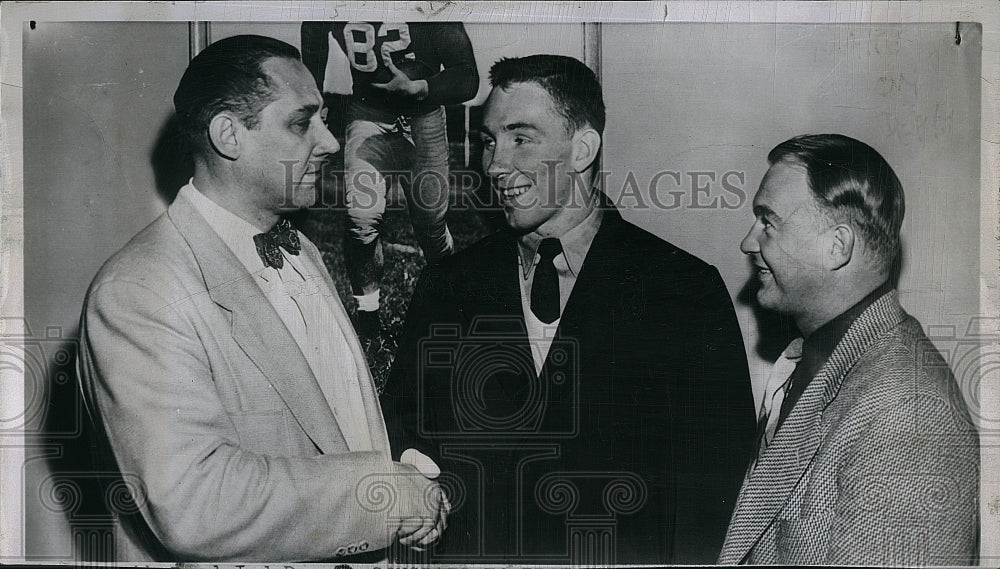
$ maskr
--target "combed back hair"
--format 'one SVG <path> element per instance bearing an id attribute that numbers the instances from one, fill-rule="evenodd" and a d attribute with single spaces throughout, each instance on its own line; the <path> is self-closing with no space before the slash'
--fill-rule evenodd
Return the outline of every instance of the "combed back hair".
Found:
<path id="1" fill-rule="evenodd" d="M 772 165 L 782 161 L 796 163 L 805 167 L 809 187 L 821 210 L 837 222 L 848 223 L 858 230 L 872 258 L 885 273 L 891 271 L 898 258 L 900 246 L 900 230 L 905 210 L 904 193 L 901 183 L 891 167 L 879 153 L 867 144 L 852 138 L 838 134 L 799 135 L 778 145 L 768 154 L 768 162 Z"/>
<path id="2" fill-rule="evenodd" d="M 173 98 L 179 132 L 192 144 L 194 153 L 208 153 L 212 151 L 208 131 L 212 118 L 222 112 L 231 112 L 250 130 L 259 125 L 259 112 L 276 98 L 273 87 L 261 64 L 270 58 L 286 58 L 300 60 L 300 52 L 291 45 L 275 39 L 256 35 L 238 35 L 215 42 L 202 51 L 190 62 L 181 79 Z"/>
<path id="3" fill-rule="evenodd" d="M 490 83 L 495 88 L 508 88 L 511 84 L 530 82 L 536 83 L 547 91 L 555 103 L 556 111 L 565 118 L 572 133 L 587 126 L 591 127 L 603 136 L 606 114 L 601 85 L 593 71 L 579 60 L 566 56 L 541 54 L 518 58 L 503 58 L 493 65 L 490 71 Z"/>

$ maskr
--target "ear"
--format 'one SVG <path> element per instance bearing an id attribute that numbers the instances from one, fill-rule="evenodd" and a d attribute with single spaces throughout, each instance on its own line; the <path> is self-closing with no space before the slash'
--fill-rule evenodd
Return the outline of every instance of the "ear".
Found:
<path id="1" fill-rule="evenodd" d="M 827 234 L 828 243 L 827 268 L 831 270 L 837 270 L 847 265 L 851 260 L 856 242 L 854 229 L 849 224 L 838 224 L 828 229 Z"/>
<path id="2" fill-rule="evenodd" d="M 220 155 L 230 160 L 236 160 L 240 154 L 239 138 L 238 133 L 243 127 L 242 123 L 237 119 L 228 113 L 223 112 L 216 115 L 212 118 L 209 127 L 209 135 L 212 145 Z"/>
<path id="3" fill-rule="evenodd" d="M 582 172 L 591 166 L 596 159 L 601 146 L 601 136 L 595 129 L 587 127 L 580 130 L 575 133 L 573 137 L 573 144 L 572 169 L 576 172 Z"/>

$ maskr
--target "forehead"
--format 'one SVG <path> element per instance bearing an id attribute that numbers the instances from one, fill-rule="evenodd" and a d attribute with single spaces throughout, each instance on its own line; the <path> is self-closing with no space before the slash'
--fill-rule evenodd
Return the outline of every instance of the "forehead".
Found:
<path id="1" fill-rule="evenodd" d="M 547 90 L 533 82 L 520 82 L 504 87 L 495 87 L 486 101 L 483 122 L 492 132 L 498 132 L 506 125 L 522 123 L 532 125 L 542 130 L 555 127 L 566 128 L 567 122 L 563 116 L 557 112 L 555 102 Z"/>
<path id="2" fill-rule="evenodd" d="M 299 61 L 293 59 L 276 57 L 265 60 L 260 67 L 267 74 L 275 93 L 275 99 L 269 106 L 287 107 L 291 109 L 310 104 L 318 105 L 322 103 L 322 98 L 312 76 L 304 65 Z"/>
<path id="3" fill-rule="evenodd" d="M 786 216 L 804 205 L 816 203 L 808 186 L 808 178 L 806 169 L 803 165 L 786 161 L 779 161 L 770 167 L 766 173 L 753 202 L 755 206 L 766 206 L 779 215 Z"/>

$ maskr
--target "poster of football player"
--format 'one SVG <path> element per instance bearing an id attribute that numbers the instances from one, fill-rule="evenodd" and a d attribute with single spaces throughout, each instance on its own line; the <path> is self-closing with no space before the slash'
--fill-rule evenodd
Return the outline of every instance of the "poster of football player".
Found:
<path id="1" fill-rule="evenodd" d="M 996 447 L 1000 430 L 997 223 L 1000 7 L 985 2 L 803 3 L 286 3 L 5 4 L 2 12 L 0 366 L 0 560 L 6 563 L 206 563 L 260 566 L 305 563 L 507 564 L 583 566 L 696 564 L 975 565 L 1000 560 Z"/>

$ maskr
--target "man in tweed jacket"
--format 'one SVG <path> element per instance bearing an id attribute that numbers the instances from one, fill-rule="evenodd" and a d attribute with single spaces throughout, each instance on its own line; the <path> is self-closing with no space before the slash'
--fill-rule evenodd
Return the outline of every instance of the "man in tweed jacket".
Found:
<path id="1" fill-rule="evenodd" d="M 798 136 L 777 146 L 768 156 L 770 167 L 753 202 L 756 220 L 740 247 L 753 261 L 760 287 L 755 294 L 760 306 L 791 317 L 801 334 L 781 356 L 768 382 L 759 415 L 757 458 L 747 472 L 718 562 L 725 564 L 851 564 L 878 565 L 971 564 L 976 562 L 979 470 L 978 435 L 953 375 L 918 323 L 901 308 L 892 279 L 905 203 L 900 182 L 886 161 L 868 145 L 841 135 Z"/>

